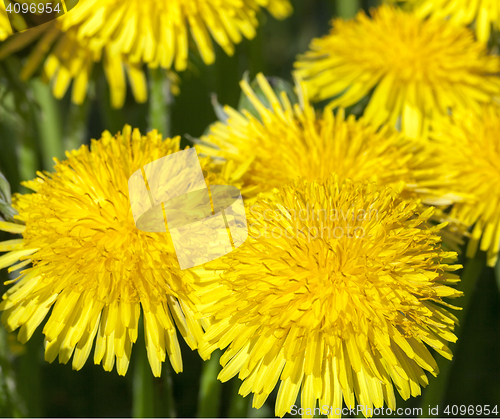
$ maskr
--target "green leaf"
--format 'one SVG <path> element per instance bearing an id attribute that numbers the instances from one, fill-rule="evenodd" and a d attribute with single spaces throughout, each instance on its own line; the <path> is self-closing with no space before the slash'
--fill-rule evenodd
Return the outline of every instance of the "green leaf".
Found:
<path id="1" fill-rule="evenodd" d="M 10 204 L 11 202 L 11 190 L 9 182 L 7 180 L 4 175 L 0 171 L 0 200 L 5 201 L 5 202 Z"/>
<path id="2" fill-rule="evenodd" d="M 13 222 L 14 220 L 14 215 L 17 215 L 19 213 L 11 206 L 11 190 L 10 185 L 4 175 L 0 171 L 0 212 L 3 216 L 5 220 Z"/>

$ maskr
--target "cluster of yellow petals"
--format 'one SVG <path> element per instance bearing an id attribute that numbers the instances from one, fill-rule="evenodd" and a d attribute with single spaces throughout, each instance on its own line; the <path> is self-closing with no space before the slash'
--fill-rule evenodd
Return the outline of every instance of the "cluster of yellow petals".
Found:
<path id="1" fill-rule="evenodd" d="M 118 108 L 123 106 L 128 78 L 135 98 L 139 103 L 147 100 L 147 82 L 142 68 L 145 63 L 151 68 L 185 70 L 188 64 L 188 57 L 193 41 L 205 64 L 214 63 L 215 56 L 212 38 L 229 56 L 234 53 L 234 45 L 242 41 L 243 37 L 250 39 L 254 37 L 259 23 L 257 13 L 265 7 L 277 18 L 286 18 L 292 11 L 289 0 L 80 0 L 78 5 L 49 28 L 42 37 L 21 76 L 27 79 L 45 58 L 44 71 L 46 77 L 54 80 L 53 90 L 56 97 L 62 97 L 74 79 L 72 98 L 74 103 L 81 104 L 85 98 L 94 63 L 102 60 L 110 88 L 112 105 Z M 48 49 L 52 49 L 45 60 Z"/>
<path id="2" fill-rule="evenodd" d="M 159 376 L 167 353 L 175 371 L 182 371 L 182 360 L 177 335 L 177 328 L 192 350 L 197 347 L 202 335 L 201 322 L 195 319 L 195 310 L 190 294 L 193 277 L 188 271 L 180 271 L 173 245 L 167 234 L 142 232 L 135 227 L 128 194 L 128 178 L 137 170 L 154 160 L 179 150 L 179 138 L 163 140 L 155 130 L 144 136 L 127 126 L 115 137 L 105 131 L 100 140 L 93 140 L 90 149 L 84 145 L 78 150 L 67 153 L 67 159 L 56 163 L 54 173 L 38 173 L 37 179 L 25 183 L 34 193 L 15 196 L 14 206 L 19 213 L 18 220 L 26 225 L 1 222 L 0 229 L 24 235 L 22 239 L 15 239 L 0 243 L 0 251 L 9 252 L 0 257 L 0 268 L 10 266 L 10 271 L 17 271 L 31 262 L 32 266 L 20 272 L 12 282 L 17 282 L 6 293 L 0 306 L 3 321 L 10 332 L 20 327 L 19 340 L 26 343 L 52 308 L 50 316 L 43 329 L 46 340 L 45 359 L 51 362 L 59 355 L 59 362 L 67 363 L 73 354 L 73 368 L 80 369 L 86 361 L 95 340 L 94 362 L 103 364 L 105 370 L 110 371 L 115 363 L 119 374 L 125 374 L 129 364 L 132 346 L 138 335 L 138 324 L 142 309 L 148 358 L 155 376 Z M 200 161 L 210 184 L 225 175 L 223 171 L 211 173 L 209 158 Z"/>
<path id="3" fill-rule="evenodd" d="M 413 138 L 426 137 L 431 118 L 440 115 L 446 115 L 450 109 L 479 109 L 481 102 L 491 102 L 496 95 L 500 95 L 500 60 L 498 56 L 488 55 L 485 45 L 474 40 L 473 34 L 470 30 L 439 19 L 425 19 L 418 15 L 388 6 L 383 6 L 372 11 L 372 18 L 360 11 L 355 20 L 346 21 L 339 19 L 333 21 L 331 32 L 322 38 L 313 39 L 309 49 L 296 63 L 297 72 L 305 81 L 311 97 L 315 100 L 332 99 L 331 107 L 353 105 L 366 96 L 371 95 L 364 113 L 365 118 L 376 125 L 388 123 L 392 126 L 399 125 L 405 134 Z"/>
<path id="4" fill-rule="evenodd" d="M 364 182 L 340 181 L 334 175 L 324 182 L 309 182 L 301 180 L 280 189 L 268 197 L 260 197 L 247 213 L 251 227 L 246 243 L 231 253 L 199 270 L 202 288 L 198 293 L 205 315 L 214 317 L 205 335 L 205 343 L 199 350 L 206 357 L 217 348 L 226 349 L 221 359 L 223 368 L 218 378 L 225 382 L 237 374 L 243 383 L 238 392 L 244 396 L 254 392 L 253 407 L 260 408 L 279 381 L 275 415 L 282 416 L 292 408 L 301 390 L 301 405 L 305 412 L 313 412 L 317 402 L 330 407 L 329 416 L 335 416 L 343 402 L 354 408 L 355 400 L 367 410 L 385 405 L 395 410 L 394 386 L 404 399 L 420 395 L 420 387 L 428 384 L 425 370 L 437 375 L 438 367 L 426 344 L 448 359 L 452 357 L 446 342 L 457 340 L 452 331 L 457 319 L 444 308 L 453 307 L 443 301 L 444 297 L 458 297 L 461 293 L 448 286 L 458 281 L 458 276 L 449 272 L 461 266 L 448 264 L 457 254 L 441 250 L 438 233 L 442 225 L 431 228 L 424 227 L 433 210 L 418 213 L 418 201 L 407 202 L 400 197 L 402 184 L 395 188 Z M 348 228 L 364 230 L 364 234 L 348 234 Z M 314 228 L 316 237 L 307 234 Z"/>

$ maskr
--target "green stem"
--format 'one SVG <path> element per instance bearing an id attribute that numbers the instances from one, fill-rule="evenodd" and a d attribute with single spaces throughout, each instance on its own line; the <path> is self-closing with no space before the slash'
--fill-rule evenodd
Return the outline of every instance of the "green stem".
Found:
<path id="1" fill-rule="evenodd" d="M 39 168 L 37 134 L 37 111 L 36 106 L 33 100 L 28 100 L 31 96 L 29 89 L 19 81 L 18 76 L 20 69 L 20 63 L 16 60 L 10 57 L 2 63 L 2 73 L 6 76 L 11 93 L 6 95 L 2 92 L 2 100 L 8 106 L 1 110 L 0 118 L 2 123 L 1 133 L 7 138 L 14 137 L 14 141 L 4 141 L 8 144 L 2 145 L 2 159 L 6 169 L 13 168 L 11 163 L 14 159 L 15 170 L 9 170 L 17 172 L 16 178 L 21 181 L 30 180 L 36 176 L 36 172 Z M 28 191 L 25 187 L 21 187 L 19 191 L 24 192 Z M 8 109 L 12 109 L 9 113 Z M 16 155 L 12 155 L 13 151 Z M 10 153 L 11 155 L 5 159 Z"/>
<path id="2" fill-rule="evenodd" d="M 139 337 L 134 345 L 134 349 L 136 357 L 136 362 L 134 367 L 132 405 L 132 414 L 134 418 L 154 417 L 155 409 L 154 378 L 148 361 L 142 325 L 140 326 Z"/>
<path id="3" fill-rule="evenodd" d="M 247 54 L 249 63 L 249 77 L 252 81 L 256 77 L 259 72 L 266 74 L 266 67 L 264 58 L 263 37 L 264 14 L 262 13 L 258 15 L 259 25 L 256 29 L 256 34 L 255 38 L 250 41 L 247 45 L 248 50 Z M 236 67 L 235 72 L 239 77 L 239 75 Z"/>
<path id="4" fill-rule="evenodd" d="M 63 141 L 64 150 L 74 150 L 79 148 L 87 139 L 87 124 L 90 106 L 90 101 L 87 97 L 82 105 L 76 105 L 72 103 L 70 106 L 68 118 L 65 129 L 65 133 Z"/>
<path id="5" fill-rule="evenodd" d="M 454 332 L 460 343 L 460 335 L 462 331 L 464 319 L 465 319 L 473 296 L 476 283 L 482 272 L 485 266 L 485 256 L 484 252 L 478 252 L 474 259 L 467 260 L 461 278 L 461 282 L 457 288 L 465 294 L 460 298 L 463 309 L 455 314 L 459 322 L 459 326 Z M 432 408 L 442 404 L 448 387 L 450 373 L 455 363 L 442 357 L 438 357 L 437 362 L 440 371 L 437 377 L 433 379 L 423 394 L 421 404 L 425 413 L 428 406 Z M 456 344 L 452 350 L 456 353 Z"/>
<path id="6" fill-rule="evenodd" d="M 236 106 L 238 102 L 240 94 L 239 81 L 240 83 L 239 60 L 240 49 L 236 48 L 235 54 L 232 56 L 228 56 L 219 46 L 217 49 L 217 57 L 215 63 L 210 68 L 215 81 L 213 88 L 217 95 L 219 103 L 231 106 Z M 258 43 L 259 41 L 255 39 L 251 41 L 254 47 L 258 49 L 259 48 Z M 250 66 L 250 70 L 255 70 L 257 64 Z M 249 59 L 249 61 L 256 52 L 257 51 L 253 51 Z M 258 44 L 253 44 L 254 40 Z"/>
<path id="7" fill-rule="evenodd" d="M 337 0 L 336 6 L 337 12 L 337 16 L 346 19 L 350 19 L 356 16 L 356 15 L 361 8 L 361 0 Z"/>
<path id="8" fill-rule="evenodd" d="M 61 114 L 57 100 L 50 90 L 50 86 L 45 84 L 39 79 L 33 79 L 30 83 L 37 103 L 40 109 L 37 113 L 37 124 L 40 142 L 39 146 L 41 151 L 43 167 L 46 170 L 52 170 L 54 165 L 53 158 L 63 159 L 63 151 Z"/>
<path id="9" fill-rule="evenodd" d="M 198 417 L 219 417 L 220 398 L 221 388 L 222 384 L 216 379 L 220 371 L 220 358 L 221 354 L 220 351 L 215 351 L 209 360 L 204 362 L 202 366 L 198 412 Z"/>
<path id="10" fill-rule="evenodd" d="M 19 391 L 26 402 L 28 413 L 30 417 L 40 417 L 45 415 L 42 412 L 43 392 L 42 377 L 40 365 L 43 361 L 41 355 L 41 351 L 43 347 L 43 338 L 41 333 L 36 333 L 24 346 L 27 350 L 19 359 L 19 375 L 18 382 L 23 384 L 19 387 Z"/>
<path id="11" fill-rule="evenodd" d="M 159 68 L 155 69 L 149 69 L 150 80 L 149 119 L 149 129 L 157 129 L 162 134 L 164 138 L 170 136 L 171 126 L 171 121 L 170 106 L 172 102 L 170 88 L 170 83 L 164 69 Z"/>
<path id="12" fill-rule="evenodd" d="M 161 416 L 171 418 L 176 417 L 176 413 L 174 397 L 173 392 L 173 370 L 168 360 L 167 360 L 164 365 L 162 373 L 162 391 L 159 396 L 161 401 Z"/>
<path id="13" fill-rule="evenodd" d="M 241 383 L 242 382 L 235 377 L 232 384 L 232 394 L 230 400 L 229 413 L 228 417 L 247 417 L 249 408 L 250 401 L 252 398 L 251 396 L 243 397 L 238 393 Z"/>

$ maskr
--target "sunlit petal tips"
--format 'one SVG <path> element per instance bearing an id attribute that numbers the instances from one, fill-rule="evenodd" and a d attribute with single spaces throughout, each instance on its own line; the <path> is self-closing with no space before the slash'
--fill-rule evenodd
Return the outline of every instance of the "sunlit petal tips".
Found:
<path id="1" fill-rule="evenodd" d="M 481 102 L 491 102 L 494 96 L 500 94 L 500 57 L 488 55 L 485 45 L 474 40 L 473 32 L 444 20 L 434 19 L 428 20 L 416 15 L 386 5 L 372 11 L 372 18 L 360 12 L 354 21 L 334 20 L 329 34 L 311 42 L 310 49 L 295 62 L 298 74 L 306 80 L 306 84 L 314 100 L 333 99 L 329 106 L 349 106 L 358 102 L 367 95 L 371 95 L 363 116 L 377 125 L 388 123 L 393 126 L 399 124 L 406 135 L 414 138 L 426 136 L 430 119 L 436 115 L 446 115 L 450 109 L 478 109 Z"/>
<path id="2" fill-rule="evenodd" d="M 14 206 L 19 213 L 18 219 L 26 225 L 4 222 L 0 223 L 0 229 L 12 233 L 21 233 L 24 237 L 0 243 L 0 251 L 9 252 L 0 257 L 0 266 L 18 269 L 31 261 L 33 266 L 20 271 L 15 284 L 6 292 L 0 305 L 2 320 L 9 331 L 20 328 L 18 339 L 25 343 L 52 309 L 43 329 L 45 336 L 45 359 L 51 363 L 58 355 L 60 362 L 66 363 L 73 355 L 73 368 L 78 370 L 84 365 L 95 342 L 94 362 L 110 372 L 115 364 L 119 374 L 124 375 L 129 365 L 132 347 L 138 336 L 139 318 L 142 314 L 148 358 L 155 376 L 160 376 L 162 363 L 168 357 L 175 371 L 182 371 L 182 361 L 177 335 L 177 329 L 192 349 L 196 349 L 202 335 L 201 322 L 196 319 L 192 293 L 193 274 L 180 270 L 173 245 L 167 233 L 146 233 L 136 228 L 130 207 L 128 184 L 129 177 L 146 164 L 179 150 L 179 138 L 163 140 L 155 130 L 144 136 L 126 125 L 123 132 L 114 137 L 108 132 L 104 132 L 101 139 L 92 141 L 90 149 L 86 146 L 66 154 L 68 159 L 55 163 L 55 173 L 39 173 L 36 179 L 24 184 L 35 193 L 15 196 Z M 208 172 L 210 159 L 201 159 L 201 168 Z M 220 175 L 212 173 L 206 177 L 210 182 Z"/>
<path id="3" fill-rule="evenodd" d="M 446 343 L 457 339 L 452 331 L 457 319 L 447 310 L 450 305 L 442 299 L 458 297 L 462 294 L 451 287 L 459 278 L 452 272 L 461 266 L 450 264 L 457 255 L 441 250 L 437 228 L 426 228 L 425 224 L 432 212 L 415 213 L 419 203 L 400 200 L 398 188 L 381 187 L 370 183 L 339 182 L 335 176 L 323 183 L 299 181 L 282 188 L 268 198 L 260 198 L 248 213 L 250 229 L 248 241 L 234 252 L 205 266 L 206 272 L 198 271 L 207 287 L 198 293 L 206 315 L 216 316 L 207 332 L 200 353 L 207 355 L 217 348 L 226 349 L 221 358 L 223 368 L 218 378 L 225 381 L 237 375 L 243 382 L 239 391 L 243 396 L 254 393 L 253 406 L 259 408 L 278 384 L 279 388 L 274 412 L 281 417 L 294 405 L 300 390 L 303 414 L 312 418 L 315 406 L 328 406 L 328 417 L 338 417 L 343 401 L 348 407 L 363 406 L 365 416 L 373 416 L 373 408 L 388 407 L 395 410 L 395 387 L 403 399 L 420 395 L 421 387 L 428 384 L 427 371 L 434 375 L 438 374 L 438 367 L 427 346 L 448 359 L 453 357 Z"/>

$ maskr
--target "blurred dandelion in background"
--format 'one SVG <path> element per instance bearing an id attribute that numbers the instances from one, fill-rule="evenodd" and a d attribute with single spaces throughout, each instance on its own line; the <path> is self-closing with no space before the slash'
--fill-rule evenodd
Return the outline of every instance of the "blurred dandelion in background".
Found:
<path id="1" fill-rule="evenodd" d="M 80 0 L 78 7 L 45 28 L 44 32 L 22 73 L 22 79 L 28 79 L 43 61 L 43 73 L 46 78 L 53 81 L 53 94 L 62 99 L 73 79 L 73 103 L 81 104 L 85 98 L 94 63 L 102 60 L 105 72 L 110 88 L 112 107 L 121 108 L 126 98 L 127 74 L 135 99 L 139 102 L 146 102 L 148 93 L 146 78 L 143 68 L 144 63 L 153 68 L 181 71 L 187 70 L 189 50 L 197 50 L 205 64 L 212 64 L 215 60 L 212 38 L 229 55 L 234 54 L 234 45 L 240 43 L 243 38 L 251 39 L 255 36 L 258 23 L 258 14 L 261 8 L 266 8 L 276 17 L 281 19 L 286 17 L 293 11 L 288 0 L 197 0 L 187 2 L 183 0 L 147 0 L 138 2 L 134 0 Z M 24 37 L 18 37 L 13 43 L 21 46 L 34 38 L 27 32 Z M 175 75 L 170 72 L 169 76 L 175 80 Z"/>
<path id="2" fill-rule="evenodd" d="M 488 42 L 493 28 L 498 31 L 500 20 L 500 10 L 496 1 L 445 0 L 405 0 L 405 4 L 414 9 L 416 14 L 425 17 L 430 16 L 437 19 L 448 19 L 452 23 L 464 26 L 474 24 L 475 32 L 478 40 L 485 43 Z"/>
<path id="3" fill-rule="evenodd" d="M 398 124 L 405 135 L 414 138 L 426 137 L 431 118 L 437 115 L 446 115 L 449 109 L 479 109 L 480 102 L 492 102 L 494 97 L 500 94 L 500 85 L 497 75 L 500 71 L 500 59 L 494 55 L 489 55 L 484 45 L 475 41 L 471 31 L 442 20 L 427 20 L 413 13 L 409 13 L 389 6 L 383 6 L 372 11 L 372 18 L 360 11 L 355 20 L 345 21 L 338 18 L 332 22 L 333 27 L 328 35 L 312 40 L 309 51 L 299 57 L 295 65 L 300 76 L 305 79 L 307 88 L 312 98 L 317 101 L 332 99 L 329 107 L 352 106 L 371 93 L 369 101 L 363 115 L 367 120 L 377 125 L 387 123 L 393 126 Z"/>

